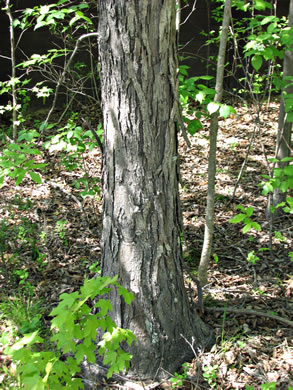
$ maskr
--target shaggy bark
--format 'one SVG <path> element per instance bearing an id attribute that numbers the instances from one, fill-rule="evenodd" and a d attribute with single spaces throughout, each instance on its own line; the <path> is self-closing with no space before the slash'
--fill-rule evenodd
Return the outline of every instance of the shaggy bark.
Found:
<path id="1" fill-rule="evenodd" d="M 194 349 L 211 346 L 214 340 L 213 332 L 201 320 L 197 313 L 191 309 L 184 287 L 181 249 L 179 237 L 182 232 L 180 206 L 178 191 L 178 176 L 176 126 L 176 115 L 178 106 L 176 72 L 177 65 L 175 39 L 176 32 L 175 19 L 175 0 L 126 1 L 120 0 L 99 0 L 99 42 L 100 70 L 105 136 L 104 149 L 103 195 L 104 199 L 102 248 L 102 274 L 112 276 L 118 274 L 120 283 L 135 294 L 134 303 L 128 307 L 115 292 L 110 297 L 113 308 L 113 318 L 118 326 L 131 329 L 138 339 L 130 349 L 132 355 L 131 372 L 142 378 L 164 377 L 165 373 L 162 369 L 173 372 L 185 361 L 193 357 L 193 353 L 182 337 L 194 344 Z"/>

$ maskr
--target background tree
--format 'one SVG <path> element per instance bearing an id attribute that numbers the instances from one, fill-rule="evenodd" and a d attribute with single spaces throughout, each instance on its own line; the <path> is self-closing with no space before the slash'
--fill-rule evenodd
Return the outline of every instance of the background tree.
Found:
<path id="1" fill-rule="evenodd" d="M 193 357 L 193 352 L 184 339 L 192 343 L 194 348 L 209 346 L 214 342 L 213 333 L 190 307 L 184 286 L 180 239 L 182 230 L 178 183 L 176 120 L 178 106 L 176 73 L 177 69 L 176 47 L 175 2 L 171 0 L 127 1 L 109 1 L 99 0 L 99 40 L 100 72 L 105 136 L 103 186 L 104 204 L 103 218 L 102 275 L 119 275 L 119 282 L 135 294 L 134 302 L 129 309 L 115 292 L 110 296 L 113 307 L 113 316 L 118 326 L 131 329 L 138 338 L 129 351 L 133 354 L 132 371 L 142 377 L 165 376 L 163 369 L 172 372 L 185 361 Z"/>
<path id="2" fill-rule="evenodd" d="M 280 110 L 278 124 L 278 132 L 276 146 L 276 159 L 281 160 L 291 155 L 291 147 L 292 143 L 291 139 L 292 131 L 292 118 L 288 121 L 286 106 L 286 96 L 292 99 L 293 93 L 293 43 L 284 53 L 283 70 L 283 85 L 284 85 L 280 103 Z M 286 194 L 277 187 L 274 191 L 271 204 L 274 207 L 285 200 Z M 289 8 L 288 27 L 292 29 L 293 27 L 293 0 L 291 0 Z M 289 162 L 277 162 L 277 168 L 284 168 Z M 274 212 L 279 214 L 281 207 Z"/>
<path id="3" fill-rule="evenodd" d="M 214 100 L 215 109 L 211 116 L 210 129 L 210 144 L 208 170 L 208 188 L 206 212 L 205 229 L 204 239 L 200 262 L 198 275 L 201 283 L 203 285 L 207 284 L 207 275 L 209 260 L 211 255 L 213 239 L 214 225 L 215 186 L 216 166 L 216 152 L 217 142 L 219 107 L 219 103 L 221 103 L 223 94 L 223 83 L 225 60 L 226 49 L 228 33 L 231 16 L 231 0 L 226 0 L 224 7 L 222 27 L 217 64 L 216 87 L 215 86 L 216 93 Z"/>

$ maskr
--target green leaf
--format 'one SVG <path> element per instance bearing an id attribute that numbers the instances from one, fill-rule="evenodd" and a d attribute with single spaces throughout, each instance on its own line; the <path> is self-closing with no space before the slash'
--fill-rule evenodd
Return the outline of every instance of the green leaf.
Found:
<path id="1" fill-rule="evenodd" d="M 269 16 L 263 18 L 260 24 L 260 25 L 264 25 L 271 22 L 275 20 L 277 18 L 273 15 Z"/>
<path id="2" fill-rule="evenodd" d="M 274 57 L 273 49 L 269 47 L 265 48 L 263 52 L 263 57 L 264 55 L 265 60 L 273 59 Z"/>
<path id="3" fill-rule="evenodd" d="M 280 184 L 279 188 L 281 191 L 281 192 L 285 193 L 288 189 L 289 188 L 289 184 L 288 181 L 284 181 Z"/>
<path id="4" fill-rule="evenodd" d="M 21 146 L 17 144 L 11 143 L 12 144 L 8 145 L 8 149 L 12 151 L 20 151 L 22 150 Z"/>
<path id="5" fill-rule="evenodd" d="M 252 228 L 253 228 L 258 231 L 261 231 L 261 226 L 256 222 L 251 222 L 251 224 Z"/>
<path id="6" fill-rule="evenodd" d="M 211 114 L 215 113 L 219 108 L 220 105 L 218 104 L 220 103 L 210 102 L 207 107 L 208 112 Z"/>
<path id="7" fill-rule="evenodd" d="M 230 223 L 239 223 L 243 221 L 244 221 L 245 217 L 246 219 L 246 214 L 244 214 L 240 213 L 229 220 Z"/>
<path id="8" fill-rule="evenodd" d="M 231 110 L 230 112 L 230 107 L 228 105 L 224 104 L 220 106 L 220 108 L 219 115 L 225 118 L 229 117 Z"/>
<path id="9" fill-rule="evenodd" d="M 112 311 L 112 306 L 109 300 L 103 299 L 99 299 L 97 303 L 93 306 L 96 308 L 100 308 L 98 315 L 103 317 L 103 316 L 107 315 L 109 311 Z"/>
<path id="10" fill-rule="evenodd" d="M 272 184 L 270 183 L 265 183 L 263 186 L 262 194 L 265 195 L 266 195 L 270 192 L 273 192 L 274 190 L 274 188 Z"/>
<path id="11" fill-rule="evenodd" d="M 242 232 L 244 234 L 251 230 L 252 226 L 252 223 L 249 223 L 247 224 L 243 227 Z"/>
<path id="12" fill-rule="evenodd" d="M 285 166 L 284 169 L 284 174 L 288 176 L 293 176 L 293 165 L 288 165 L 290 166 Z"/>
<path id="13" fill-rule="evenodd" d="M 57 307 L 56 307 L 50 312 L 50 316 L 55 316 L 59 314 L 64 314 L 64 311 L 68 311 L 68 308 L 72 308 L 80 297 L 79 293 L 76 291 L 70 294 L 66 293 L 61 294 L 59 298 L 61 300 L 60 301 Z"/>
<path id="14" fill-rule="evenodd" d="M 134 299 L 134 295 L 133 293 L 128 291 L 128 290 L 121 286 L 118 287 L 119 295 L 122 295 L 124 299 L 127 304 L 131 304 L 132 300 Z"/>
<path id="15" fill-rule="evenodd" d="M 289 162 L 293 160 L 293 157 L 285 157 L 280 160 L 282 162 Z M 277 161 L 278 163 L 278 160 Z"/>
<path id="16" fill-rule="evenodd" d="M 25 176 L 26 172 L 26 170 L 22 168 L 19 168 L 18 171 L 17 175 L 16 186 L 17 186 L 21 183 Z"/>
<path id="17" fill-rule="evenodd" d="M 11 352 L 16 351 L 23 349 L 24 346 L 30 346 L 36 343 L 43 343 L 44 340 L 38 335 L 38 331 L 33 332 L 28 334 L 25 334 L 23 338 L 22 338 L 11 347 L 7 348 L 8 352 L 9 350 L 9 356 Z"/>
<path id="18" fill-rule="evenodd" d="M 260 68 L 261 68 L 263 60 L 262 61 L 262 56 L 261 56 L 257 54 L 253 56 L 251 60 L 252 65 L 257 72 Z"/>
<path id="19" fill-rule="evenodd" d="M 42 183 L 42 180 L 39 174 L 31 171 L 28 172 L 31 178 L 35 183 L 40 184 Z"/>
<path id="20" fill-rule="evenodd" d="M 272 9 L 272 5 L 269 3 L 263 0 L 254 0 L 254 5 L 255 9 L 260 10 L 265 10 L 267 8 Z"/>
<path id="21" fill-rule="evenodd" d="M 189 120 L 189 122 L 187 126 L 187 130 L 189 134 L 194 135 L 197 131 L 202 129 L 203 128 L 201 123 L 200 120 L 196 119 L 192 119 L 194 120 Z"/>
<path id="22" fill-rule="evenodd" d="M 88 319 L 84 328 L 83 335 L 83 336 L 87 337 L 91 340 L 95 341 L 95 340 L 97 336 L 97 330 L 99 327 L 100 320 L 92 316 L 89 316 L 88 314 Z"/>
<path id="23" fill-rule="evenodd" d="M 29 376 L 24 376 L 22 380 L 23 389 L 26 390 L 45 390 L 46 388 L 45 384 L 42 382 L 42 378 L 40 375 L 36 374 L 37 375 Z"/>
<path id="24" fill-rule="evenodd" d="M 236 209 L 238 209 L 242 211 L 244 213 L 246 213 L 246 210 L 244 206 L 240 204 L 236 206 Z"/>
<path id="25" fill-rule="evenodd" d="M 249 217 L 253 214 L 253 207 L 251 206 L 249 207 L 248 207 L 246 211 L 246 215 Z"/>
<path id="26" fill-rule="evenodd" d="M 287 115 L 286 120 L 286 122 L 293 122 L 293 112 L 289 112 Z"/>

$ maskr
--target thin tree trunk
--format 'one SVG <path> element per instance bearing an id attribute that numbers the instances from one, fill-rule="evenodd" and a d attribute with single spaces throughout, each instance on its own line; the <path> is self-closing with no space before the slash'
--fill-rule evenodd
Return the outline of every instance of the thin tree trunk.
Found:
<path id="1" fill-rule="evenodd" d="M 130 308 L 114 291 L 110 297 L 113 308 L 113 318 L 118 326 L 131 329 L 138 339 L 130 349 L 132 355 L 131 372 L 143 378 L 162 377 L 166 375 L 164 369 L 172 373 L 185 361 L 193 357 L 193 353 L 182 337 L 194 344 L 194 348 L 210 346 L 214 342 L 213 332 L 201 320 L 195 311 L 191 310 L 184 286 L 181 250 L 179 236 L 182 230 L 178 184 L 177 148 L 175 115 L 178 105 L 176 73 L 177 66 L 176 49 L 175 0 L 126 1 L 120 0 L 99 0 L 99 42 L 100 70 L 104 125 L 104 147 L 103 200 L 102 275 L 119 275 L 119 282 L 136 295 Z"/>
<path id="2" fill-rule="evenodd" d="M 6 0 L 5 8 L 7 16 L 8 16 L 9 20 L 9 33 L 10 37 L 11 67 L 11 77 L 12 83 L 11 87 L 12 103 L 12 122 L 13 136 L 13 140 L 16 142 L 18 134 L 17 127 L 17 91 L 15 82 L 16 80 L 16 68 L 15 41 L 13 21 L 13 17 L 11 12 L 11 8 L 10 0 Z"/>
<path id="3" fill-rule="evenodd" d="M 276 158 L 280 160 L 291 155 L 291 146 L 292 122 L 287 122 L 286 120 L 285 103 L 283 95 L 280 102 L 280 108 L 278 126 L 278 130 L 276 146 Z M 293 77 L 293 44 L 290 50 L 286 50 L 284 54 L 283 71 L 283 78 L 284 84 L 287 77 Z M 277 187 L 274 192 L 271 201 L 268 206 L 267 215 L 270 216 L 270 208 L 271 204 L 274 208 L 278 204 L 284 201 L 286 197 L 286 193 L 281 192 Z M 289 17 L 289 27 L 293 27 L 293 0 L 290 0 Z M 288 88 L 284 88 L 283 93 L 289 94 L 293 94 L 293 87 L 291 84 Z M 276 164 L 276 168 L 283 168 L 289 163 L 281 162 Z M 274 217 L 279 216 L 282 210 L 281 208 L 278 208 L 273 215 Z"/>
<path id="4" fill-rule="evenodd" d="M 216 160 L 217 133 L 218 131 L 218 111 L 211 115 L 210 130 L 210 145 L 208 167 L 208 188 L 206 212 L 205 228 L 204 239 L 200 262 L 198 276 L 201 284 L 203 285 L 207 284 L 208 280 L 207 274 L 208 270 L 209 262 L 212 250 L 214 227 L 214 215 L 215 193 Z M 219 103 L 221 102 L 223 93 L 223 82 L 225 59 L 227 40 L 231 15 L 231 0 L 226 0 L 225 2 L 221 36 L 217 64 L 216 89 L 216 94 L 213 102 Z"/>

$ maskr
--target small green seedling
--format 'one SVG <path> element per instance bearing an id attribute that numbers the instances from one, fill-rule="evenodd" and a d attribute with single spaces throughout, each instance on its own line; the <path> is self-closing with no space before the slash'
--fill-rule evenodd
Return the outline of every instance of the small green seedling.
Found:
<path id="1" fill-rule="evenodd" d="M 244 234 L 251 230 L 251 229 L 255 229 L 257 231 L 261 231 L 261 229 L 260 225 L 256 222 L 252 221 L 250 217 L 252 216 L 253 212 L 253 207 L 251 206 L 246 209 L 241 205 L 237 205 L 236 209 L 240 209 L 243 213 L 238 214 L 229 220 L 230 223 L 243 223 L 244 225 L 242 232 Z"/>
<path id="2" fill-rule="evenodd" d="M 255 263 L 261 259 L 259 257 L 255 255 L 255 251 L 250 251 L 252 252 L 249 252 L 247 257 L 247 261 L 254 265 L 257 264 Z"/>
<path id="3" fill-rule="evenodd" d="M 56 224 L 55 230 L 63 242 L 65 246 L 68 246 L 68 242 L 66 238 L 66 227 L 67 221 L 65 220 L 58 220 Z"/>
<path id="4" fill-rule="evenodd" d="M 215 252 L 213 255 L 215 265 L 216 264 L 218 264 L 219 259 L 217 254 Z"/>
<path id="5" fill-rule="evenodd" d="M 182 387 L 187 378 L 187 372 L 190 368 L 190 366 L 188 363 L 184 363 L 183 365 L 182 363 L 183 373 L 179 374 L 176 372 L 174 373 L 174 377 L 171 378 L 170 381 L 173 389 L 176 389 Z"/>
<path id="6" fill-rule="evenodd" d="M 213 365 L 215 366 L 207 366 L 203 367 L 203 376 L 206 380 L 212 389 L 215 388 L 216 388 L 217 384 L 216 382 L 217 376 L 218 365 Z"/>

